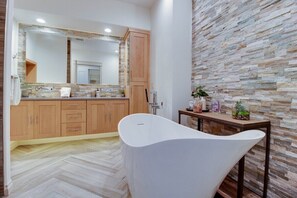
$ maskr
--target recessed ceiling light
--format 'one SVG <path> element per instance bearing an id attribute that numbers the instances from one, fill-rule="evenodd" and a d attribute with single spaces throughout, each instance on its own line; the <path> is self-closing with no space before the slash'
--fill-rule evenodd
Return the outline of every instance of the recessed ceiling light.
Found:
<path id="1" fill-rule="evenodd" d="M 115 53 L 119 53 L 119 51 L 117 50 L 115 50 Z"/>
<path id="2" fill-rule="evenodd" d="M 37 18 L 36 20 L 38 23 L 42 23 L 43 24 L 47 22 L 45 20 L 41 18 Z"/>
<path id="3" fill-rule="evenodd" d="M 107 33 L 111 33 L 113 31 L 109 28 L 105 28 L 104 32 L 105 31 Z"/>

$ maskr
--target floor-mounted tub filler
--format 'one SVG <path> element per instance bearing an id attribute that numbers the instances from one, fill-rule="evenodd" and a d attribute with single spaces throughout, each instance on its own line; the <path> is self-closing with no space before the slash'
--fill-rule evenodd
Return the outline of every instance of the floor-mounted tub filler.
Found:
<path id="1" fill-rule="evenodd" d="M 148 114 L 134 114 L 126 117 L 121 120 L 118 127 L 120 136 L 122 143 L 122 151 L 127 178 L 130 191 L 133 198 L 210 198 L 214 196 L 221 183 L 232 168 L 247 152 L 265 136 L 264 132 L 257 130 L 251 130 L 239 133 L 229 136 L 217 136 L 208 134 L 191 129 L 159 116 Z"/>

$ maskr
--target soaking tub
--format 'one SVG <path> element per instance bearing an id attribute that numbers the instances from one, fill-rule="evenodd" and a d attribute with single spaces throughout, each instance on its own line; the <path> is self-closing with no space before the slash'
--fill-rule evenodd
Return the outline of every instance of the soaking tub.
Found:
<path id="1" fill-rule="evenodd" d="M 122 142 L 122 152 L 126 174 L 130 191 L 133 198 L 210 198 L 214 196 L 221 183 L 229 172 L 240 159 L 256 144 L 265 136 L 264 132 L 257 130 L 250 130 L 228 136 L 217 136 L 204 133 L 178 124 L 165 118 L 159 116 L 148 114 L 135 114 L 124 117 L 119 123 L 118 127 L 120 138 Z"/>

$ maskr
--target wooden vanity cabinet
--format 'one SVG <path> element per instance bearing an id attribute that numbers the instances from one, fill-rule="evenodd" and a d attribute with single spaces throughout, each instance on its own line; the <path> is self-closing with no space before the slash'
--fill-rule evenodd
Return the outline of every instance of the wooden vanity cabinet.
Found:
<path id="1" fill-rule="evenodd" d="M 108 101 L 104 100 L 99 100 L 101 101 L 87 101 L 87 134 L 93 134 L 107 132 L 108 130 L 108 124 L 107 122 L 109 121 L 108 112 Z"/>
<path id="2" fill-rule="evenodd" d="M 57 137 L 61 136 L 61 121 L 60 117 L 61 113 L 61 105 L 60 101 L 34 101 L 34 131 L 34 137 L 35 139 L 44 138 Z"/>
<path id="3" fill-rule="evenodd" d="M 10 109 L 10 138 L 12 141 L 33 139 L 33 129 L 34 125 L 33 118 L 33 102 L 31 101 L 23 101 L 17 106 L 11 106 Z"/>
<path id="4" fill-rule="evenodd" d="M 11 106 L 10 127 L 11 141 L 19 140 L 23 140 L 44 138 L 53 137 L 57 137 L 61 136 L 60 123 L 60 101 L 23 101 L 17 106 Z"/>
<path id="5" fill-rule="evenodd" d="M 120 120 L 129 114 L 129 105 L 127 100 L 111 100 L 113 101 L 109 101 L 109 113 L 110 117 L 109 130 L 110 132 L 114 132 L 118 131 L 118 124 Z"/>
<path id="6" fill-rule="evenodd" d="M 86 134 L 86 101 L 62 101 L 61 104 L 61 123 L 62 121 L 61 128 L 62 136 L 70 136 L 81 135 Z"/>
<path id="7" fill-rule="evenodd" d="M 47 101 L 23 101 L 17 106 L 11 106 L 11 132 L 11 141 L 58 137 L 65 136 L 74 136 L 88 134 L 92 134 L 110 132 L 116 132 L 117 130 L 118 123 L 121 119 L 129 114 L 129 100 L 124 100 L 111 99 L 107 100 L 67 100 L 63 101 L 59 100 Z"/>
<path id="8" fill-rule="evenodd" d="M 108 132 L 113 132 L 117 131 L 117 126 L 119 121 L 129 113 L 128 106 L 128 101 L 126 100 L 101 100 L 99 101 L 87 101 L 87 134 L 92 134 Z"/>

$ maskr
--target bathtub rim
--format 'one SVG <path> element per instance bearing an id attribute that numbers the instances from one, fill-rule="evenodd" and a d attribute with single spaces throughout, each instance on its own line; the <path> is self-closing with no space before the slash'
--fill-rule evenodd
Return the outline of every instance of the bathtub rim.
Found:
<path id="1" fill-rule="evenodd" d="M 195 139 L 208 140 L 235 141 L 244 141 L 255 140 L 259 139 L 258 143 L 259 142 L 266 136 L 266 133 L 260 130 L 254 130 L 256 129 L 243 131 L 234 134 L 228 135 L 216 135 L 210 134 L 200 131 L 194 129 L 180 124 L 164 117 L 147 113 L 137 113 L 135 114 L 131 114 L 122 118 L 118 124 L 118 131 L 120 139 L 123 143 L 130 147 L 135 148 L 143 148 L 155 145 L 156 144 L 163 143 L 171 141 L 184 140 L 191 140 Z M 122 135 L 121 129 L 120 129 L 123 122 L 130 117 L 134 117 L 137 116 L 145 116 L 154 117 L 165 120 L 174 124 L 188 131 L 198 134 L 198 133 L 203 134 L 204 137 L 199 136 L 195 137 L 172 138 L 170 139 L 162 140 L 148 144 L 139 145 L 135 145 L 128 143 L 128 141 L 124 138 L 122 138 L 126 135 Z M 252 132 L 259 135 L 254 135 L 253 137 L 249 137 L 251 132 Z"/>

